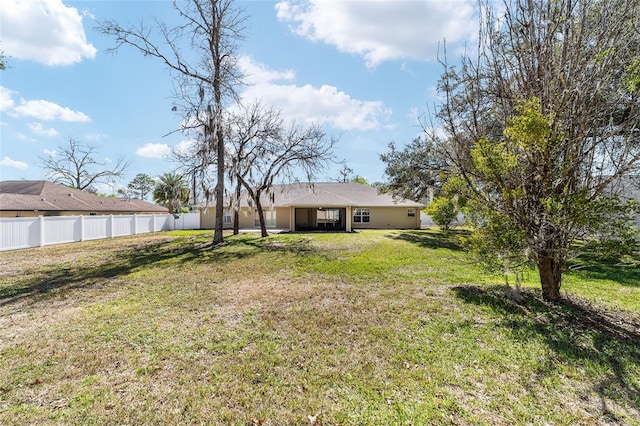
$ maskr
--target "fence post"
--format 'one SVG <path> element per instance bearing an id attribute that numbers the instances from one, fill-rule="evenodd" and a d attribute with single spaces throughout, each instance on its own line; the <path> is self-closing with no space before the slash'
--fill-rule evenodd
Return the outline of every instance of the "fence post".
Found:
<path id="1" fill-rule="evenodd" d="M 79 217 L 80 227 L 80 242 L 83 242 L 85 239 L 85 224 L 84 215 L 80 215 Z"/>
<path id="2" fill-rule="evenodd" d="M 137 235 L 137 216 L 134 212 L 133 217 L 133 235 Z"/>
<path id="3" fill-rule="evenodd" d="M 113 238 L 114 236 L 114 218 L 112 214 L 110 215 L 109 216 L 108 234 L 107 237 L 109 238 Z"/>
<path id="4" fill-rule="evenodd" d="M 44 217 L 45 216 L 42 215 L 38 216 L 39 230 L 39 247 L 43 247 L 44 245 L 45 234 L 44 229 Z"/>

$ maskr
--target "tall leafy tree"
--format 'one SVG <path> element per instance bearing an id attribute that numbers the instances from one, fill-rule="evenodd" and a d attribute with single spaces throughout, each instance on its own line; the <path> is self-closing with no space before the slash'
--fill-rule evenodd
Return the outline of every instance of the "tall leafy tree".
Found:
<path id="1" fill-rule="evenodd" d="M 46 171 L 45 176 L 57 183 L 61 183 L 70 187 L 90 192 L 95 192 L 95 185 L 102 183 L 109 184 L 122 178 L 128 166 L 128 162 L 121 157 L 108 169 L 106 161 L 100 161 L 96 159 L 97 152 L 95 147 L 90 145 L 83 145 L 77 140 L 70 136 L 67 146 L 58 146 L 56 151 L 47 154 L 40 158 L 41 165 Z"/>
<path id="2" fill-rule="evenodd" d="M 638 30 L 640 0 L 544 0 L 540 1 L 513 0 L 494 10 L 490 1 L 484 4 L 477 54 L 465 57 L 460 66 L 453 67 L 443 60 L 445 68 L 439 86 L 445 101 L 437 114 L 447 137 L 446 151 L 458 174 L 454 187 L 481 211 L 486 209 L 480 223 L 504 223 L 520 241 L 510 240 L 507 245 L 520 248 L 537 264 L 544 298 L 550 301 L 559 301 L 562 278 L 573 243 L 578 239 L 596 235 L 600 238 L 626 238 L 631 231 L 627 223 L 633 206 L 617 195 L 619 178 L 638 171 L 640 159 L 640 93 L 638 85 L 640 34 Z M 486 226 L 497 231 L 505 227 Z"/>
<path id="3" fill-rule="evenodd" d="M 379 186 L 379 191 L 387 193 L 407 199 L 428 202 L 435 192 L 440 188 L 444 176 L 448 170 L 448 164 L 447 157 L 439 150 L 436 142 L 426 135 L 414 139 L 411 143 L 399 150 L 394 143 L 389 143 L 389 152 L 380 155 L 380 159 L 386 164 L 385 169 L 386 182 Z"/>
<path id="4" fill-rule="evenodd" d="M 176 173 L 164 173 L 158 180 L 153 191 L 153 198 L 155 202 L 168 208 L 171 215 L 176 212 L 189 200 L 189 189 L 180 175 Z"/>
<path id="5" fill-rule="evenodd" d="M 148 174 L 140 173 L 135 176 L 133 180 L 127 184 L 127 192 L 131 194 L 135 197 L 141 200 L 145 200 L 149 194 L 151 194 L 155 186 L 156 182 Z"/>
<path id="6" fill-rule="evenodd" d="M 235 7 L 233 0 L 187 0 L 183 2 L 174 1 L 174 8 L 184 23 L 170 28 L 165 23 L 156 21 L 151 28 L 142 23 L 137 27 L 126 28 L 113 21 L 102 22 L 99 26 L 102 32 L 116 39 L 116 49 L 123 45 L 132 47 L 144 55 L 157 59 L 171 71 L 175 79 L 175 109 L 184 114 L 184 130 L 201 129 L 198 141 L 198 156 L 204 161 L 195 171 L 205 172 L 211 164 L 215 164 L 216 172 L 215 198 L 216 202 L 216 225 L 214 235 L 214 243 L 223 242 L 223 221 L 225 169 L 224 110 L 228 103 L 236 100 L 236 87 L 241 81 L 241 75 L 238 70 L 236 52 L 243 33 L 246 17 L 243 10 Z"/>

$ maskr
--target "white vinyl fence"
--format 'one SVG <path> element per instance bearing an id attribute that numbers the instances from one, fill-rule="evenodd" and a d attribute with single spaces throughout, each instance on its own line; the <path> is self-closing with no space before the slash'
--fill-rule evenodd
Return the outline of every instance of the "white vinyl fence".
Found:
<path id="1" fill-rule="evenodd" d="M 200 213 L 187 213 L 175 217 L 169 214 L 157 215 L 124 215 L 68 216 L 41 216 L 33 218 L 0 218 L 0 251 L 4 251 L 91 240 L 179 229 L 200 229 Z"/>

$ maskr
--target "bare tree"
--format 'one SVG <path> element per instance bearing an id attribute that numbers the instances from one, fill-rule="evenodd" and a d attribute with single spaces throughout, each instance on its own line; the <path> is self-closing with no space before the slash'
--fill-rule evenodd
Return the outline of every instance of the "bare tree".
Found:
<path id="1" fill-rule="evenodd" d="M 122 158 L 118 158 L 114 166 L 107 169 L 102 169 L 107 166 L 107 162 L 101 162 L 95 159 L 96 152 L 95 147 L 89 145 L 83 146 L 75 139 L 70 136 L 68 146 L 58 146 L 56 153 L 49 153 L 44 157 L 40 157 L 41 165 L 46 171 L 45 176 L 55 182 L 85 191 L 95 191 L 95 185 L 99 183 L 113 183 L 116 179 L 121 179 L 128 166 L 127 162 Z"/>
<path id="2" fill-rule="evenodd" d="M 294 124 L 288 125 L 280 118 L 280 111 L 257 104 L 245 109 L 236 119 L 233 133 L 237 136 L 230 138 L 234 145 L 229 176 L 244 188 L 257 210 L 263 238 L 268 236 L 264 215 L 263 196 L 272 201 L 275 195 L 272 190 L 275 183 L 290 183 L 297 180 L 298 173 L 303 174 L 307 181 L 311 182 L 318 172 L 324 169 L 333 158 L 333 149 L 338 139 L 326 136 L 326 132 L 318 125 L 303 127 Z M 235 202 L 239 201 L 239 186 L 236 186 Z"/>
<path id="3" fill-rule="evenodd" d="M 242 105 L 227 121 L 228 144 L 227 148 L 228 160 L 228 178 L 234 188 L 233 194 L 228 197 L 233 214 L 233 232 L 236 236 L 239 232 L 239 216 L 242 187 L 242 179 L 246 179 L 252 171 L 251 163 L 258 156 L 261 149 L 261 141 L 269 140 L 277 137 L 282 127 L 282 121 L 279 110 L 272 107 L 267 107 L 258 102 L 248 106 Z"/>
<path id="4" fill-rule="evenodd" d="M 210 158 L 209 153 L 215 153 L 216 181 L 215 193 L 216 203 L 216 220 L 214 243 L 223 242 L 223 206 L 225 171 L 225 149 L 223 125 L 223 113 L 227 102 L 237 100 L 236 88 L 242 77 L 237 68 L 236 50 L 238 41 L 242 39 L 246 17 L 243 10 L 235 8 L 232 0 L 188 0 L 184 2 L 174 2 L 174 8 L 185 23 L 171 28 L 156 20 L 151 28 L 141 23 L 139 27 L 124 28 L 114 21 L 102 22 L 98 29 L 117 40 L 114 51 L 124 45 L 132 47 L 143 54 L 160 60 L 172 73 L 175 79 L 174 94 L 178 103 L 174 108 L 184 113 L 184 130 L 202 128 L 202 137 L 197 140 L 201 145 L 202 158 Z"/>
<path id="5" fill-rule="evenodd" d="M 497 11 L 488 0 L 484 6 L 477 56 L 464 58 L 460 67 L 451 67 L 444 61 L 445 69 L 439 87 L 446 100 L 438 114 L 448 138 L 447 152 L 459 175 L 457 185 L 476 208 L 488 212 L 480 219 L 485 225 L 494 219 L 505 226 L 493 228 L 501 232 L 508 228 L 521 238 L 523 247 L 538 267 L 544 299 L 559 301 L 562 274 L 574 240 L 595 235 L 602 237 L 626 234 L 627 203 L 616 198 L 613 184 L 620 178 L 638 169 L 640 162 L 640 100 L 638 59 L 640 2 L 636 0 L 617 0 L 605 2 L 593 0 L 504 1 L 504 7 Z"/>
<path id="6" fill-rule="evenodd" d="M 351 167 L 348 167 L 346 163 L 343 163 L 342 168 L 338 171 L 338 175 L 339 177 L 335 179 L 338 182 L 349 182 L 354 171 Z"/>

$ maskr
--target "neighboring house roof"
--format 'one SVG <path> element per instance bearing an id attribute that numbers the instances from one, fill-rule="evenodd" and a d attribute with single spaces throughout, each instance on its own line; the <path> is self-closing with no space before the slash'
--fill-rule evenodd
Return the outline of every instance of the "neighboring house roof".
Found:
<path id="1" fill-rule="evenodd" d="M 109 197 L 102 197 L 86 192 L 46 181 L 4 181 L 0 182 L 0 210 L 7 211 L 63 211 L 96 212 L 139 212 L 166 213 L 169 211 L 164 207 L 138 199 L 125 199 Z"/>
<path id="2" fill-rule="evenodd" d="M 324 182 L 324 183 L 278 185 L 272 186 L 273 202 L 272 204 L 269 195 L 263 194 L 261 201 L 264 207 L 343 207 L 347 206 L 356 207 L 405 207 L 422 209 L 426 206 L 418 202 L 396 198 L 388 194 L 379 194 L 376 188 L 354 182 Z M 248 206 L 247 196 L 244 192 L 241 198 L 241 206 Z"/>

